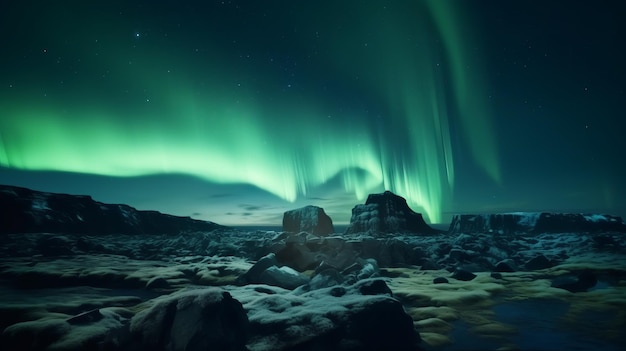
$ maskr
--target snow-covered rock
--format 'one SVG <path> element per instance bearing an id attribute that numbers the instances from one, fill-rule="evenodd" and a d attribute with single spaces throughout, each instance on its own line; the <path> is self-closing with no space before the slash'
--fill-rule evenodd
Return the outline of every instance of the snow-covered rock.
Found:
<path id="1" fill-rule="evenodd" d="M 263 271 L 259 279 L 259 283 L 276 286 L 291 290 L 308 283 L 309 279 L 307 276 L 287 266 L 280 267 L 272 266 Z"/>
<path id="2" fill-rule="evenodd" d="M 146 350 L 238 350 L 242 351 L 247 350 L 245 346 L 248 329 L 248 319 L 241 303 L 233 298 L 230 293 L 217 288 L 185 290 L 154 299 L 151 307 L 136 314 L 130 322 L 131 346 L 127 349 Z"/>
<path id="3" fill-rule="evenodd" d="M 527 212 L 514 212 L 510 213 L 486 214 L 472 214 L 454 215 L 449 228 L 449 233 L 555 233 L 578 232 L 626 232 L 626 225 L 620 217 L 608 215 L 569 213 Z"/>
<path id="4" fill-rule="evenodd" d="M 306 292 L 299 291 L 289 292 L 279 288 L 249 285 L 232 291 L 233 296 L 241 302 L 248 313 L 250 324 L 250 340 L 247 345 L 250 351 L 289 350 L 330 350 L 345 351 L 363 350 L 367 351 L 390 350 L 414 351 L 419 349 L 420 337 L 414 328 L 412 319 L 405 311 L 401 303 L 391 296 L 389 288 L 384 281 L 376 279 L 362 280 L 355 284 L 335 286 L 313 290 Z"/>
<path id="5" fill-rule="evenodd" d="M 325 212 L 323 208 L 310 205 L 301 208 L 288 211 L 285 212 L 283 216 L 283 230 L 287 232 L 306 232 L 319 235 L 326 235 L 334 233 L 334 227 L 331 219 Z"/>
<path id="6" fill-rule="evenodd" d="M 415 212 L 409 208 L 405 199 L 386 190 L 383 194 L 370 194 L 367 199 L 365 205 L 358 205 L 353 208 L 349 227 L 347 228 L 346 233 L 358 233 L 362 232 L 383 233 L 391 233 L 406 232 L 420 234 L 434 234 L 439 232 L 426 224 L 421 214 Z"/>

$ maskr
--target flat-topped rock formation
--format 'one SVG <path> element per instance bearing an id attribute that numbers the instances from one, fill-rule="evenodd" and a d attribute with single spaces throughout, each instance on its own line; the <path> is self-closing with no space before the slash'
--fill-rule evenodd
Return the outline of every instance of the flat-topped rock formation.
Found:
<path id="1" fill-rule="evenodd" d="M 430 227 L 424 220 L 421 214 L 415 212 L 409 208 L 405 199 L 389 191 L 379 194 L 370 194 L 367 199 L 365 205 L 358 205 L 353 208 L 350 224 L 345 233 L 373 232 L 392 233 L 402 232 L 406 233 L 427 234 L 432 234 L 439 233 L 439 231 Z"/>
<path id="2" fill-rule="evenodd" d="M 304 231 L 312 234 L 321 235 L 326 235 L 334 233 L 334 227 L 331 219 L 325 212 L 323 208 L 310 205 L 297 209 L 286 211 L 283 216 L 283 230 L 287 232 L 299 232 Z"/>
<path id="3" fill-rule="evenodd" d="M 177 234 L 182 232 L 209 231 L 222 227 L 216 223 L 165 214 L 155 211 L 141 211 L 127 205 L 119 204 L 105 204 L 94 200 L 89 196 L 61 194 L 42 192 L 20 187 L 0 185 L 0 234 L 13 233 L 34 233 L 38 232 L 57 233 L 104 234 Z"/>
<path id="4" fill-rule="evenodd" d="M 620 217 L 600 214 L 559 213 L 541 212 L 513 212 L 511 213 L 487 214 L 470 214 L 454 215 L 449 228 L 449 233 L 486 233 L 490 232 L 513 233 L 555 233 L 578 232 L 626 232 L 626 225 Z"/>

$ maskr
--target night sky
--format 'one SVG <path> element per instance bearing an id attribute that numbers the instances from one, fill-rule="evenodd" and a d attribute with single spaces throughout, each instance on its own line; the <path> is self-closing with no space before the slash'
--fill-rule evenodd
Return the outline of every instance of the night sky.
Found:
<path id="1" fill-rule="evenodd" d="M 336 223 L 348 223 L 352 206 L 364 202 L 367 194 L 390 190 L 406 198 L 410 206 L 432 223 L 447 223 L 453 213 L 530 211 L 595 212 L 626 216 L 625 118 L 626 104 L 626 11 L 622 1 L 499 1 L 493 0 L 321 1 L 4 1 L 0 7 L 0 183 L 54 192 L 91 195 L 95 200 L 209 220 L 228 225 L 279 225 L 284 211 L 310 204 L 323 207 Z"/>

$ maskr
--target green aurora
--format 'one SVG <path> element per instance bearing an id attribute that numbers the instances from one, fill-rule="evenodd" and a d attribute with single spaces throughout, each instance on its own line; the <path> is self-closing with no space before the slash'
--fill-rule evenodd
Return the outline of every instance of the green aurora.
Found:
<path id="1" fill-rule="evenodd" d="M 496 184 L 501 179 L 482 59 L 473 48 L 480 45 L 460 2 L 431 0 L 417 3 L 402 2 L 382 9 L 375 1 L 359 6 L 346 3 L 329 5 L 321 10 L 309 5 L 287 22 L 301 24 L 293 50 L 310 53 L 310 62 L 299 63 L 303 68 L 289 68 L 289 53 L 276 59 L 264 57 L 259 44 L 242 32 L 238 38 L 261 63 L 246 63 L 246 52 L 226 49 L 229 42 L 214 31 L 184 41 L 182 33 L 174 30 L 164 40 L 153 40 L 157 33 L 130 32 L 130 22 L 111 28 L 112 15 L 106 11 L 78 21 L 89 29 L 77 34 L 75 26 L 51 19 L 39 27 L 56 26 L 54 34 L 39 33 L 43 50 L 31 76 L 23 78 L 0 97 L 3 116 L 0 122 L 0 166 L 13 169 L 57 171 L 125 177 L 159 174 L 187 174 L 216 183 L 250 184 L 291 202 L 333 179 L 339 179 L 345 191 L 361 202 L 369 193 L 387 189 L 405 197 L 412 208 L 423 212 L 431 223 L 440 222 L 444 206 L 454 192 L 456 148 L 468 149 L 475 162 Z M 455 124 L 461 136 L 454 141 L 450 125 Z M 192 46 L 201 38 L 204 45 L 200 51 Z M 290 83 L 293 72 L 306 76 Z M 323 94 L 315 92 L 322 86 L 327 89 Z M 84 77 L 72 79 L 77 70 Z M 80 9 L 55 9 L 70 12 Z M 119 45 L 121 37 L 128 45 Z"/>

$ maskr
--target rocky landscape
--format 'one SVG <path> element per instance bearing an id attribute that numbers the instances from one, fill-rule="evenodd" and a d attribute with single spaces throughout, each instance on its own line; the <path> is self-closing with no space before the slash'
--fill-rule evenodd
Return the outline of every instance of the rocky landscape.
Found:
<path id="1" fill-rule="evenodd" d="M 330 217 L 320 207 L 308 206 L 284 213 L 282 231 L 249 231 L 117 205 L 101 204 L 86 196 L 43 193 L 16 187 L 0 186 L 0 331 L 0 350 L 355 350 L 621 350 L 626 341 L 622 331 L 626 321 L 626 224 L 618 217 L 600 214 L 526 213 L 456 215 L 446 232 L 429 227 L 419 213 L 412 212 L 403 198 L 389 192 L 370 195 L 365 204 L 354 206 L 351 221 L 345 232 L 337 233 Z"/>

